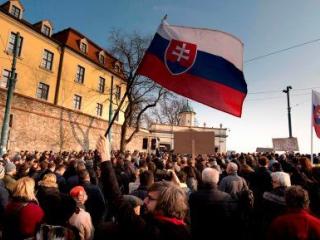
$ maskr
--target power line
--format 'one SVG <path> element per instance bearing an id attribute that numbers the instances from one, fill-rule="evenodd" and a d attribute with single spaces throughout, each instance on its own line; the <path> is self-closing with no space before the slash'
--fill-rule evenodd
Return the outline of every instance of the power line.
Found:
<path id="1" fill-rule="evenodd" d="M 257 60 L 273 55 L 280 53 L 296 48 L 300 47 L 313 43 L 320 41 L 320 38 L 312 40 L 306 42 L 294 45 L 283 49 L 274 51 L 269 53 L 252 58 L 244 61 L 244 63 L 249 63 L 253 61 Z"/>
<path id="2" fill-rule="evenodd" d="M 248 95 L 262 94 L 275 93 L 283 93 L 279 90 L 268 90 L 270 91 L 265 91 L 253 92 L 249 92 Z M 303 88 L 297 88 L 291 90 L 293 91 L 304 91 L 309 90 L 316 89 L 320 88 L 320 86 L 313 86 L 315 87 Z"/>

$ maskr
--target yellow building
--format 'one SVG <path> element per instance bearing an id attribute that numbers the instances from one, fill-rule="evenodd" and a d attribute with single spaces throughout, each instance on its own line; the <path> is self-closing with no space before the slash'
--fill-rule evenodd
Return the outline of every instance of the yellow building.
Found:
<path id="1" fill-rule="evenodd" d="M 66 29 L 57 33 L 53 34 L 53 26 L 50 21 L 44 20 L 34 24 L 29 23 L 23 19 L 24 8 L 18 0 L 11 0 L 0 6 L 0 71 L 1 75 L 0 84 L 0 88 L 6 88 L 10 72 L 12 60 L 12 52 L 16 35 L 19 31 L 20 35 L 20 42 L 19 51 L 16 68 L 17 78 L 15 92 L 22 95 L 74 110 L 100 118 L 104 120 L 109 120 L 110 93 L 111 83 L 111 79 L 113 79 L 113 98 L 115 103 L 124 95 L 126 85 L 124 80 L 124 76 L 121 73 L 122 64 L 105 50 L 80 33 L 71 28 Z M 123 123 L 123 113 L 120 113 L 117 123 Z M 118 107 L 114 104 L 113 109 Z"/>

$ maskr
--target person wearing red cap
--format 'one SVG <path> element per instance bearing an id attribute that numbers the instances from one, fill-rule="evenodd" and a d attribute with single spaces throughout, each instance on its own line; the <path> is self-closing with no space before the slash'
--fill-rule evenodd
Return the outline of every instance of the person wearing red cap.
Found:
<path id="1" fill-rule="evenodd" d="M 91 217 L 89 213 L 85 211 L 84 206 L 84 205 L 88 198 L 86 193 L 83 187 L 81 186 L 77 186 L 72 188 L 70 192 L 70 196 L 74 199 L 77 204 L 77 208 L 76 210 L 70 218 L 68 223 L 78 229 L 81 240 L 89 240 L 93 239 L 94 235 L 94 228 L 92 222 Z"/>

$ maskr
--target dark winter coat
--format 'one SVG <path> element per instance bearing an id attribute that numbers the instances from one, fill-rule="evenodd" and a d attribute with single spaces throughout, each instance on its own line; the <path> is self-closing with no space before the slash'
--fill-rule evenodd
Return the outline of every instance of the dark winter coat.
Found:
<path id="1" fill-rule="evenodd" d="M 231 224 L 236 221 L 236 215 L 238 203 L 232 199 L 231 195 L 225 192 L 218 190 L 217 185 L 211 185 L 206 184 L 202 188 L 195 192 L 190 194 L 189 201 L 191 221 L 191 230 L 193 239 L 204 239 L 208 236 L 211 236 L 214 232 L 214 239 L 227 239 L 231 238 L 235 231 L 229 231 Z"/>
<path id="2" fill-rule="evenodd" d="M 49 187 L 39 186 L 37 194 L 37 198 L 41 207 L 44 211 L 45 212 L 45 216 L 44 220 L 47 224 L 54 225 L 65 225 L 66 222 L 70 216 L 72 209 L 68 210 L 69 203 L 72 199 L 66 194 L 60 193 L 58 188 L 54 187 Z"/>
<path id="3" fill-rule="evenodd" d="M 106 205 L 103 194 L 98 186 L 86 181 L 82 183 L 82 184 L 87 194 L 88 198 L 85 204 L 85 208 L 86 210 L 91 216 L 92 221 L 94 225 L 95 225 L 102 221 L 106 213 Z"/>
<path id="4" fill-rule="evenodd" d="M 0 223 L 1 225 L 3 221 L 3 217 L 5 209 L 9 201 L 9 193 L 7 189 L 6 189 L 2 180 L 0 180 Z"/>

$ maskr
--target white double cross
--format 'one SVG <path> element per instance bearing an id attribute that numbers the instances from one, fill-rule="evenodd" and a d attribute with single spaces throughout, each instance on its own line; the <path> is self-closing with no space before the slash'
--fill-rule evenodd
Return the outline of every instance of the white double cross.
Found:
<path id="1" fill-rule="evenodd" d="M 183 43 L 181 48 L 181 46 L 176 46 L 176 49 L 172 51 L 172 55 L 174 55 L 178 57 L 177 60 L 177 62 L 180 62 L 181 58 L 182 59 L 188 60 L 189 58 L 190 50 L 186 49 L 186 43 Z"/>

